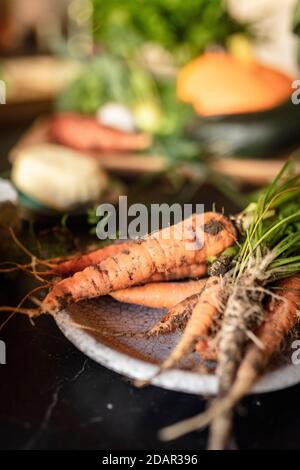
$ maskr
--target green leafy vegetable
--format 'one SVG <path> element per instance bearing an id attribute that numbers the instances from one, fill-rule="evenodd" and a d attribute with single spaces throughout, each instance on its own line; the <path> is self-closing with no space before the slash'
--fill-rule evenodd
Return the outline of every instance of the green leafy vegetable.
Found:
<path id="1" fill-rule="evenodd" d="M 286 277 L 300 271 L 300 258 L 299 254 L 300 248 L 300 176 L 296 171 L 294 167 L 296 158 L 291 158 L 271 184 L 261 193 L 256 203 L 251 203 L 250 212 L 248 207 L 248 216 L 250 213 L 252 221 L 245 234 L 245 238 L 240 250 L 237 260 L 236 269 L 236 275 L 241 275 L 248 265 L 251 260 L 258 262 L 263 259 L 266 259 L 265 274 L 271 278 L 275 278 Z M 247 213 L 247 208 L 244 212 Z"/>
<path id="2" fill-rule="evenodd" d="M 208 46 L 212 44 L 224 44 L 228 36 L 233 33 L 245 31 L 246 27 L 240 24 L 231 17 L 226 10 L 225 2 L 221 0 L 191 0 L 187 1 L 175 0 L 121 0 L 111 0 L 107 2 L 100 0 L 94 0 L 94 23 L 95 37 L 101 41 L 108 50 L 124 57 L 129 57 L 135 54 L 138 47 L 145 42 L 158 43 L 174 55 L 177 63 L 184 63 L 192 57 L 200 53 Z"/>

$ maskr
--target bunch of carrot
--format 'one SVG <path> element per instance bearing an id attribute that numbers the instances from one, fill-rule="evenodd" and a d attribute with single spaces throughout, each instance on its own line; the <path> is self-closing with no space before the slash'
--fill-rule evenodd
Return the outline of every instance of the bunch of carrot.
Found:
<path id="1" fill-rule="evenodd" d="M 209 339 L 209 351 L 217 361 L 216 373 L 219 380 L 219 390 L 217 398 L 205 413 L 164 429 L 161 434 L 162 438 L 168 440 L 204 426 L 211 424 L 209 448 L 216 450 L 226 448 L 231 429 L 232 408 L 252 387 L 266 369 L 270 362 L 274 353 L 278 352 L 284 339 L 293 330 L 299 319 L 298 311 L 300 303 L 300 212 L 299 208 L 300 194 L 300 176 L 292 172 L 293 163 L 291 159 L 271 184 L 262 192 L 255 205 L 251 205 L 243 215 L 248 216 L 250 212 L 252 220 L 239 241 L 239 250 L 231 269 L 222 278 L 223 286 L 222 291 L 223 299 L 222 318 L 218 332 Z"/>
<path id="2" fill-rule="evenodd" d="M 158 373 L 176 366 L 182 358 L 195 350 L 205 359 L 214 359 L 217 364 L 216 373 L 219 379 L 219 393 L 217 399 L 204 414 L 167 428 L 161 432 L 162 439 L 170 439 L 211 423 L 210 448 L 219 449 L 226 447 L 231 427 L 232 409 L 260 377 L 270 362 L 273 354 L 279 350 L 282 342 L 298 321 L 298 307 L 300 303 L 300 258 L 298 254 L 300 245 L 300 175 L 293 174 L 291 160 L 283 169 L 271 185 L 263 191 L 255 204 L 251 204 L 241 215 L 230 220 L 223 215 L 215 212 L 205 212 L 201 223 L 195 214 L 182 222 L 137 241 L 130 241 L 108 246 L 87 254 L 70 259 L 59 264 L 52 262 L 49 274 L 63 278 L 55 281 L 50 291 L 41 304 L 39 313 L 55 314 L 70 303 L 110 294 L 116 301 L 167 309 L 165 317 L 149 331 L 145 332 L 146 336 L 166 334 L 180 328 L 183 332 L 177 345 L 160 367 Z M 218 272 L 211 264 L 219 265 L 221 259 L 223 268 Z M 240 227 L 240 220 L 248 222 L 244 226 Z"/>
<path id="3" fill-rule="evenodd" d="M 87 255 L 83 258 L 74 260 L 74 264 L 70 261 L 56 268 L 57 272 L 74 274 L 56 283 L 43 302 L 42 311 L 53 314 L 70 302 L 107 295 L 113 292 L 153 281 L 193 277 L 199 277 L 205 273 L 208 258 L 219 255 L 236 241 L 236 231 L 232 223 L 222 214 L 211 212 L 205 212 L 199 224 L 199 216 L 194 214 L 184 221 L 156 232 L 140 240 L 105 248 L 92 254 Z M 77 272 L 77 266 L 80 266 L 81 270 Z"/>

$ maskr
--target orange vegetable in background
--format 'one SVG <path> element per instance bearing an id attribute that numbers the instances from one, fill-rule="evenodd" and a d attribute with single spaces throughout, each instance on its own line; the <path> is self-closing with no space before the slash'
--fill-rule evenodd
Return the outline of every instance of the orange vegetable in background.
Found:
<path id="1" fill-rule="evenodd" d="M 197 113 L 203 115 L 213 115 L 254 112 L 268 109 L 277 106 L 288 98 L 291 92 L 291 83 L 293 79 L 284 73 L 254 61 L 245 62 L 228 53 L 218 51 L 205 53 L 187 64 L 179 71 L 177 82 L 177 96 L 180 101 L 191 103 Z"/>
<path id="2" fill-rule="evenodd" d="M 122 152 L 143 150 L 148 148 L 151 144 L 151 140 L 149 136 L 140 132 L 132 133 L 126 132 L 100 124 L 94 116 L 83 115 L 76 113 L 66 112 L 55 115 L 50 122 L 49 136 L 53 141 L 72 148 L 82 151 Z"/>

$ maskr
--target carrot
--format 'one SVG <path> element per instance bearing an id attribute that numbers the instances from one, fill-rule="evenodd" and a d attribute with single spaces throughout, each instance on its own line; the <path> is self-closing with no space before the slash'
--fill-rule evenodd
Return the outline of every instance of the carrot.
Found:
<path id="1" fill-rule="evenodd" d="M 200 339 L 195 346 L 195 350 L 201 357 L 203 359 L 217 362 L 219 350 L 220 332 L 217 325 L 215 329 L 212 328 L 208 337 Z"/>
<path id="2" fill-rule="evenodd" d="M 196 280 L 198 281 L 176 282 L 172 282 L 150 283 L 143 286 L 139 286 L 116 291 L 110 294 L 113 298 L 121 302 L 140 305 L 155 308 L 170 308 L 179 303 L 188 297 L 201 291 L 206 281 L 207 280 Z"/>
<path id="3" fill-rule="evenodd" d="M 216 374 L 219 380 L 218 389 L 218 398 L 221 399 L 226 396 L 235 380 L 236 374 L 244 354 L 248 339 L 248 331 L 261 323 L 263 316 L 262 301 L 265 294 L 258 282 L 256 276 L 259 276 L 259 268 L 257 269 L 247 270 L 233 284 L 231 279 L 225 279 L 224 283 L 230 292 L 227 297 L 227 303 L 224 311 L 222 324 L 220 332 L 220 336 L 217 367 Z M 224 431 L 224 436 L 229 436 L 231 427 L 232 417 L 232 413 L 230 409 L 220 417 L 220 425 Z"/>
<path id="4" fill-rule="evenodd" d="M 96 265 L 102 261 L 110 256 L 113 256 L 121 252 L 128 247 L 131 241 L 127 241 L 122 243 L 114 243 L 109 245 L 79 256 L 74 257 L 57 265 L 52 271 L 53 274 L 59 275 L 65 277 L 73 274 L 77 272 L 82 270 L 91 265 Z"/>
<path id="5" fill-rule="evenodd" d="M 196 345 L 195 349 L 197 353 L 201 356 L 201 358 L 207 361 L 217 361 L 218 357 L 218 352 L 215 341 L 215 338 L 207 337 L 207 338 L 199 340 Z"/>
<path id="6" fill-rule="evenodd" d="M 149 135 L 141 133 L 130 133 L 104 126 L 97 121 L 95 117 L 73 113 L 58 114 L 50 121 L 49 128 L 49 135 L 52 140 L 68 147 L 74 148 L 83 152 L 95 151 L 118 152 L 123 152 L 147 149 L 151 145 L 151 140 Z"/>
<path id="7" fill-rule="evenodd" d="M 263 344 L 263 348 L 259 348 L 255 342 L 249 345 L 237 373 L 234 383 L 226 396 L 216 402 L 205 412 L 200 415 L 191 418 L 164 429 L 161 434 L 162 438 L 165 440 L 173 439 L 192 431 L 206 426 L 213 421 L 212 432 L 210 439 L 210 449 L 221 449 L 226 445 L 230 428 L 228 421 L 231 415 L 231 410 L 243 396 L 245 396 L 261 376 L 271 359 L 274 353 L 278 351 L 285 337 L 295 326 L 299 319 L 298 309 L 300 302 L 300 276 L 296 275 L 280 282 L 279 286 L 282 290 L 281 299 L 269 302 L 266 308 L 265 317 L 263 322 L 257 330 L 256 334 L 259 340 Z"/>
<path id="8" fill-rule="evenodd" d="M 294 327 L 298 321 L 298 308 L 300 301 L 300 276 L 295 276 L 282 281 L 279 285 L 282 290 L 282 294 L 283 300 L 279 300 L 269 303 L 265 316 L 264 321 L 258 329 L 256 335 L 264 348 L 259 348 L 254 342 L 249 346 L 237 373 L 236 380 L 227 395 L 227 409 L 216 418 L 212 424 L 212 430 L 210 438 L 210 448 L 223 448 L 226 446 L 230 432 L 231 410 L 234 406 L 252 387 L 259 378 L 267 366 L 271 357 L 280 347 L 284 338 Z"/>
<path id="9" fill-rule="evenodd" d="M 199 339 L 205 338 L 208 334 L 213 322 L 217 317 L 221 309 L 222 289 L 221 280 L 217 277 L 210 277 L 207 281 L 205 286 L 200 294 L 196 296 L 196 300 L 182 338 L 170 355 L 164 362 L 159 370 L 165 370 L 174 367 L 182 357 L 191 352 Z"/>
<path id="10" fill-rule="evenodd" d="M 132 245 L 133 241 L 129 240 L 122 243 L 115 243 L 98 249 L 82 255 L 74 257 L 63 262 L 54 267 L 50 272 L 55 275 L 66 277 L 74 274 L 79 271 L 83 271 L 86 267 L 99 264 L 102 260 L 120 253 Z M 206 265 L 203 263 L 198 265 L 184 266 L 176 269 L 176 271 L 167 273 L 156 273 L 147 280 L 147 282 L 156 282 L 175 279 L 182 279 L 192 277 L 200 277 L 204 275 L 206 271 Z"/>
<path id="11" fill-rule="evenodd" d="M 200 293 L 199 294 L 195 294 L 185 299 L 176 305 L 171 308 L 162 319 L 149 330 L 146 334 L 149 337 L 165 334 L 171 333 L 178 329 L 182 330 L 186 325 L 191 315 L 194 308 L 198 301 Z"/>
<path id="12" fill-rule="evenodd" d="M 70 277 L 56 283 L 52 290 L 46 297 L 42 305 L 42 311 L 54 314 L 69 303 L 85 299 L 106 295 L 112 292 L 142 283 L 156 273 L 174 272 L 177 268 L 204 263 L 209 256 L 218 255 L 235 242 L 236 236 L 235 228 L 227 218 L 221 214 L 208 212 L 203 214 L 203 220 L 199 224 L 199 217 L 194 214 L 184 221 L 148 236 L 141 240 L 133 242 L 129 248 L 114 256 L 105 259 L 95 266 L 90 266 Z"/>
<path id="13" fill-rule="evenodd" d="M 147 280 L 144 282 L 160 282 L 165 281 L 180 280 L 190 278 L 197 278 L 202 277 L 206 274 L 207 268 L 206 263 L 201 263 L 199 264 L 194 264 L 186 266 L 177 267 L 174 271 L 166 272 L 158 272 L 154 274 Z"/>

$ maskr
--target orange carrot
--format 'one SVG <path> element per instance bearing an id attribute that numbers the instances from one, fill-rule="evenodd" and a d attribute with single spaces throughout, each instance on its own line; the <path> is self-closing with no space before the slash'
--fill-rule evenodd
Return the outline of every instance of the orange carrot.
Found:
<path id="1" fill-rule="evenodd" d="M 180 359 L 192 351 L 199 339 L 206 338 L 208 334 L 213 322 L 217 317 L 221 308 L 222 289 L 221 280 L 217 277 L 210 277 L 207 282 L 201 293 L 197 297 L 183 335 L 180 341 L 170 355 L 164 362 L 161 367 L 161 370 L 169 369 L 178 363 Z"/>
<path id="2" fill-rule="evenodd" d="M 178 304 L 172 307 L 161 320 L 150 329 L 146 334 L 148 337 L 171 333 L 178 329 L 183 330 L 191 316 L 193 310 L 198 300 L 200 294 L 195 294 L 185 299 Z"/>
<path id="3" fill-rule="evenodd" d="M 120 253 L 134 242 L 130 240 L 122 243 L 115 243 L 79 256 L 73 257 L 55 266 L 50 272 L 55 275 L 66 277 L 74 274 L 79 271 L 81 271 L 87 267 L 99 264 L 102 260 Z M 185 266 L 178 268 L 174 272 L 156 273 L 147 280 L 147 282 L 156 282 L 188 278 L 194 278 L 203 276 L 206 272 L 206 265 L 203 263 L 198 265 Z"/>
<path id="4" fill-rule="evenodd" d="M 176 270 L 168 272 L 160 272 L 153 274 L 148 280 L 144 281 L 148 283 L 153 282 L 159 282 L 176 280 L 180 280 L 190 278 L 197 278 L 202 277 L 206 274 L 207 270 L 207 266 L 204 262 L 199 264 L 194 264 L 186 266 L 177 267 Z"/>
<path id="5" fill-rule="evenodd" d="M 197 281 L 177 282 L 172 282 L 150 283 L 145 285 L 119 290 L 110 294 L 113 298 L 121 302 L 140 305 L 155 308 L 170 308 L 179 303 L 188 297 L 201 291 L 206 281 L 207 280 L 195 280 Z"/>
<path id="6" fill-rule="evenodd" d="M 73 148 L 83 152 L 95 151 L 95 157 L 99 151 L 104 152 L 119 153 L 147 149 L 151 143 L 150 135 L 142 133 L 130 132 L 126 132 L 113 128 L 102 125 L 94 116 L 83 115 L 76 113 L 66 112 L 64 113 L 56 114 L 49 123 L 49 135 L 51 139 L 65 146 Z"/>
<path id="7" fill-rule="evenodd" d="M 259 348 L 255 343 L 250 344 L 247 350 L 244 358 L 238 370 L 235 382 L 224 399 L 225 409 L 215 417 L 212 421 L 209 443 L 209 449 L 222 449 L 226 447 L 231 429 L 231 423 L 232 409 L 239 400 L 248 393 L 248 392 L 261 376 L 265 370 L 273 354 L 278 351 L 285 337 L 295 326 L 299 319 L 298 310 L 300 302 L 300 276 L 294 276 L 283 281 L 278 285 L 282 290 L 281 295 L 284 299 L 269 303 L 266 312 L 264 321 L 257 330 L 256 334 L 263 348 Z"/>
<path id="8" fill-rule="evenodd" d="M 299 319 L 300 293 L 300 274 L 286 279 L 278 283 L 281 298 L 270 302 L 267 306 L 264 321 L 256 331 L 256 335 L 263 347 L 259 348 L 254 342 L 249 345 L 244 358 L 239 368 L 235 382 L 229 394 L 234 403 L 232 405 L 242 398 L 260 377 L 267 366 L 273 354 L 278 351 L 284 339 L 289 332 L 293 330 Z"/>
<path id="9" fill-rule="evenodd" d="M 170 440 L 197 429 L 205 427 L 212 422 L 212 434 L 210 438 L 210 449 L 222 449 L 226 444 L 230 430 L 230 425 L 228 425 L 228 420 L 231 416 L 231 411 L 238 401 L 244 397 L 261 376 L 271 359 L 274 353 L 278 351 L 285 337 L 295 326 L 299 320 L 298 310 L 300 303 L 300 276 L 297 275 L 279 282 L 279 286 L 282 290 L 281 295 L 282 299 L 270 302 L 267 307 L 264 320 L 256 332 L 257 337 L 264 348 L 260 348 L 254 343 L 249 345 L 237 373 L 235 381 L 231 388 L 225 396 L 216 402 L 205 412 L 200 415 L 191 418 L 164 429 L 162 433 L 162 438 L 166 440 Z"/>
<path id="10" fill-rule="evenodd" d="M 109 294 L 111 292 L 133 286 L 144 282 L 156 273 L 174 272 L 177 268 L 206 262 L 207 258 L 221 253 L 235 242 L 236 232 L 230 221 L 222 214 L 207 212 L 199 223 L 199 217 L 194 214 L 184 221 L 148 236 L 140 241 L 133 242 L 129 248 L 114 256 L 105 259 L 95 266 L 90 266 L 70 277 L 56 283 L 52 290 L 46 297 L 42 305 L 42 311 L 54 314 L 69 303 Z"/>
<path id="11" fill-rule="evenodd" d="M 197 353 L 201 356 L 202 359 L 212 361 L 217 361 L 218 357 L 218 352 L 215 340 L 215 338 L 207 337 L 207 338 L 199 340 L 196 345 L 195 349 Z"/>
<path id="12" fill-rule="evenodd" d="M 54 274 L 65 277 L 73 274 L 84 269 L 89 266 L 99 264 L 103 260 L 111 256 L 113 256 L 121 252 L 128 247 L 131 241 L 127 241 L 122 243 L 114 243 L 109 245 L 79 256 L 74 257 L 57 265 L 52 271 Z"/>

